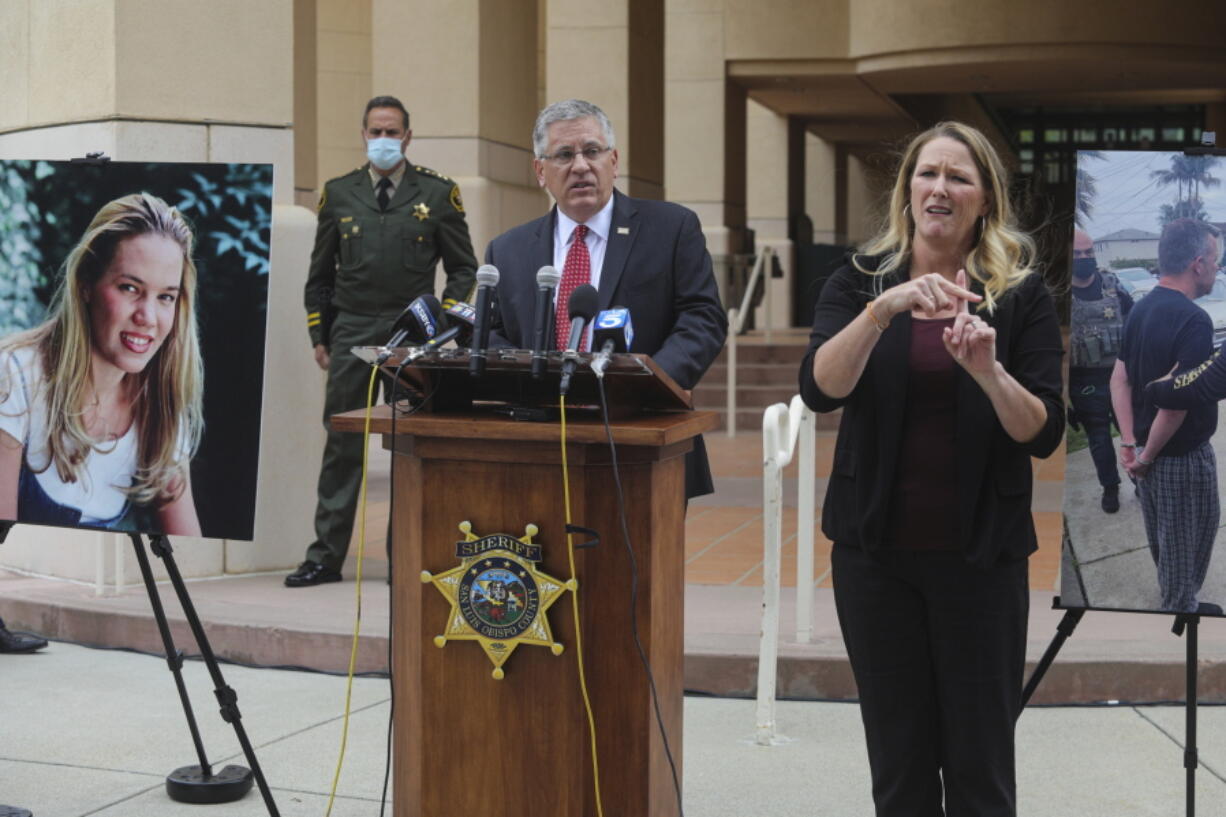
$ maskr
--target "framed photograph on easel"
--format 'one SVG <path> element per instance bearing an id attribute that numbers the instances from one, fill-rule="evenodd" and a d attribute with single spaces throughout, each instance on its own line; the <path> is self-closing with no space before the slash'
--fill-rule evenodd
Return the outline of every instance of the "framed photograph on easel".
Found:
<path id="1" fill-rule="evenodd" d="M 0 164 L 0 520 L 55 526 L 249 540 L 253 537 L 268 284 L 272 178 L 271 165 L 8 160 Z"/>

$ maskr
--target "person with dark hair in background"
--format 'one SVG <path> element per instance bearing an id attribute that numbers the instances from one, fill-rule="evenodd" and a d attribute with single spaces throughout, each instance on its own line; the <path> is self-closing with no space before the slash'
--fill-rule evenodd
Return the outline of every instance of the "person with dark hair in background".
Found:
<path id="1" fill-rule="evenodd" d="M 323 420 L 327 436 L 319 478 L 314 542 L 307 548 L 305 561 L 284 580 L 288 587 L 303 587 L 341 580 L 341 570 L 352 534 L 361 474 L 362 437 L 330 430 L 330 416 L 365 406 L 370 366 L 350 353 L 350 347 L 384 343 L 397 316 L 411 300 L 434 290 L 435 268 L 441 258 L 447 275 L 443 306 L 466 299 L 473 285 L 476 264 L 458 184 L 431 169 L 406 163 L 405 153 L 412 136 L 408 111 L 396 97 L 376 96 L 366 104 L 361 130 L 369 163 L 325 184 L 318 206 L 318 224 L 305 291 L 307 325 L 317 364 L 328 373 Z"/>
<path id="2" fill-rule="evenodd" d="M 1106 513 L 1118 512 L 1120 479 L 1111 432 L 1112 421 L 1110 379 L 1119 348 L 1124 320 L 1134 304 L 1131 298 L 1120 286 L 1118 279 L 1113 273 L 1098 268 L 1092 238 L 1080 229 L 1074 229 L 1071 292 L 1069 395 L 1071 406 L 1070 422 L 1075 421 L 1084 428 L 1090 453 L 1102 491 L 1101 508 Z"/>
<path id="3" fill-rule="evenodd" d="M 1157 568 L 1162 609 L 1177 612 L 1222 612 L 1216 605 L 1201 606 L 1196 599 L 1207 571 L 1220 516 L 1216 462 L 1211 440 L 1217 426 L 1217 406 L 1208 402 L 1182 410 L 1160 409 L 1147 395 L 1145 385 L 1177 369 L 1192 368 L 1207 359 L 1213 352 L 1213 325 L 1207 313 L 1192 301 L 1212 290 L 1218 266 L 1220 233 L 1213 225 L 1194 219 L 1179 219 L 1166 224 L 1158 241 L 1159 282 L 1132 311 L 1125 325 L 1120 354 L 1113 371 L 1111 387 L 1114 408 L 1121 433 L 1121 462 L 1138 483 L 1147 540 Z"/>
<path id="4" fill-rule="evenodd" d="M 843 409 L 822 516 L 822 530 L 834 544 L 831 557 L 836 609 L 860 697 L 877 816 L 1009 817 L 1016 814 L 1014 723 L 1020 711 L 1029 599 L 1027 557 L 1038 546 L 1031 511 L 1032 457 L 1047 457 L 1059 446 L 1065 425 L 1061 374 L 1062 338 L 1053 300 L 1033 266 L 1034 244 L 1014 223 L 1004 164 L 982 133 L 959 122 L 943 122 L 915 137 L 904 152 L 881 232 L 826 282 L 816 307 L 810 346 L 800 368 L 800 395 L 814 411 Z"/>
<path id="5" fill-rule="evenodd" d="M 614 189 L 619 157 L 612 124 L 600 108 L 589 102 L 574 99 L 551 104 L 538 114 L 533 132 L 534 168 L 539 185 L 550 193 L 557 205 L 548 214 L 496 237 L 487 248 L 486 260 L 500 269 L 498 304 L 492 316 L 491 344 L 531 349 L 535 322 L 536 274 L 541 266 L 552 265 L 563 273 L 555 296 L 558 320 L 548 348 L 564 348 L 568 294 L 584 282 L 598 288 L 600 309 L 625 306 L 630 312 L 634 333 L 630 352 L 647 353 L 682 389 L 691 390 L 720 352 L 727 334 L 727 319 L 719 297 L 701 225 L 694 212 L 673 203 L 627 197 Z M 714 488 L 701 435 L 686 458 L 686 498 L 711 493 Z"/>

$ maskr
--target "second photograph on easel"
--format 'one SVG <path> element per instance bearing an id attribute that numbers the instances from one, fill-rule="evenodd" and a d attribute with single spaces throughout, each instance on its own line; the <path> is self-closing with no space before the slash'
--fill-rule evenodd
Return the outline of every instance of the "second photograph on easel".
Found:
<path id="1" fill-rule="evenodd" d="M 1226 228 L 1226 159 L 1204 151 L 1083 151 L 1078 154 L 1076 224 L 1070 237 L 1072 262 L 1069 340 L 1069 424 L 1064 505 L 1065 527 L 1061 576 L 1060 607 L 1221 615 L 1226 604 L 1226 541 L 1218 543 L 1226 488 L 1226 403 L 1226 358 L 1220 382 L 1211 363 L 1226 337 L 1226 274 L 1222 270 L 1223 232 Z"/>
<path id="2" fill-rule="evenodd" d="M 25 524 L 251 540 L 254 530 L 268 285 L 272 179 L 271 165 L 0 160 L 0 519 Z"/>

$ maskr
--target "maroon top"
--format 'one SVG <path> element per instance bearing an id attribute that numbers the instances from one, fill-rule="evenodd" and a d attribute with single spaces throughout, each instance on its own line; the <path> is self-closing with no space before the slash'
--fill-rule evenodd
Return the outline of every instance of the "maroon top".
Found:
<path id="1" fill-rule="evenodd" d="M 902 445 L 898 458 L 887 526 L 887 540 L 893 548 L 912 550 L 957 550 L 956 465 L 955 439 L 956 417 L 956 363 L 943 344 L 942 331 L 953 324 L 954 318 L 927 320 L 912 317 L 906 404 L 903 421 Z"/>

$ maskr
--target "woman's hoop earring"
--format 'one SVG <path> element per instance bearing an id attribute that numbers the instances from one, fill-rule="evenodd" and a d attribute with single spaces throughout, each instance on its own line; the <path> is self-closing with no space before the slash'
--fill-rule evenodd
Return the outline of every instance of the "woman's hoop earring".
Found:
<path id="1" fill-rule="evenodd" d="M 986 225 L 986 217 L 982 215 L 976 220 L 974 246 L 978 245 L 982 239 L 984 230 Z"/>
<path id="2" fill-rule="evenodd" d="M 904 219 L 911 221 L 911 210 L 909 202 L 903 208 Z"/>

